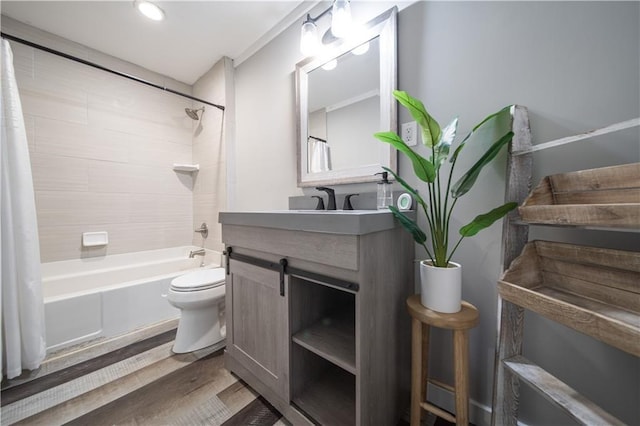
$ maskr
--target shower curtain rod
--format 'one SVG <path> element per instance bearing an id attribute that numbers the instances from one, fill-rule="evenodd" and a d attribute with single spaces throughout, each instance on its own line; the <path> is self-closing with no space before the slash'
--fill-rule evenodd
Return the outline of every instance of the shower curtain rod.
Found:
<path id="1" fill-rule="evenodd" d="M 17 37 L 3 32 L 0 32 L 1 37 L 10 40 L 62 57 L 85 65 L 129 79 L 161 90 L 212 106 L 224 111 L 226 107 L 209 102 L 174 90 L 151 82 L 132 75 L 104 67 L 104 66 L 70 55 Z"/>

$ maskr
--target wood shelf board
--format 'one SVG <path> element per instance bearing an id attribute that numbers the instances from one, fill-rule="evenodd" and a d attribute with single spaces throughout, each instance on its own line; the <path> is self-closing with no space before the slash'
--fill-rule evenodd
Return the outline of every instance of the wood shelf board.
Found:
<path id="1" fill-rule="evenodd" d="M 535 205 L 523 206 L 518 209 L 522 220 L 531 224 L 535 224 L 569 226 L 586 226 L 635 229 L 640 227 L 640 203 L 628 203 L 624 204 L 589 204 L 579 205 L 575 204 L 559 205 L 549 205 L 537 206 Z"/>
<path id="2" fill-rule="evenodd" d="M 640 162 L 622 165 L 551 175 L 544 178 L 530 194 L 519 209 L 522 220 L 534 224 L 585 226 L 601 226 L 615 228 L 640 228 Z"/>
<path id="3" fill-rule="evenodd" d="M 353 312 L 350 314 L 343 314 L 326 317 L 292 336 L 292 341 L 310 351 L 329 361 L 352 374 L 356 374 L 355 327 Z"/>
<path id="4" fill-rule="evenodd" d="M 534 241 L 526 244 L 520 255 L 511 264 L 498 283 L 499 293 L 504 299 L 632 354 L 640 356 L 640 252 L 617 250 L 546 241 Z"/>
<path id="5" fill-rule="evenodd" d="M 534 364 L 522 356 L 516 356 L 502 361 L 504 365 L 544 397 L 557 405 L 565 411 L 578 422 L 582 424 L 605 424 L 612 425 L 623 424 L 619 420 L 603 410 L 598 406 L 558 379 L 540 367 Z"/>
<path id="6" fill-rule="evenodd" d="M 308 415 L 312 417 L 317 424 L 332 425 L 355 425 L 355 376 L 334 367 L 325 372 L 318 381 L 310 384 L 301 395 L 293 398 L 293 402 L 303 411 Z"/>
<path id="7" fill-rule="evenodd" d="M 517 305 L 607 343 L 629 353 L 640 356 L 640 314 L 630 311 L 592 299 L 541 285 L 533 288 L 524 288 L 509 282 L 499 281 L 498 288 L 500 295 L 506 300 Z"/>

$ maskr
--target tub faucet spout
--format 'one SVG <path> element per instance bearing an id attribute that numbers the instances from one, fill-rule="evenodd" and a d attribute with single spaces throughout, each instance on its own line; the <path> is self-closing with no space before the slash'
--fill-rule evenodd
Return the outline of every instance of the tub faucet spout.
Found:
<path id="1" fill-rule="evenodd" d="M 193 258 L 196 256 L 205 256 L 205 250 L 203 247 L 202 249 L 194 250 L 195 251 L 190 251 L 189 256 L 189 258 Z"/>

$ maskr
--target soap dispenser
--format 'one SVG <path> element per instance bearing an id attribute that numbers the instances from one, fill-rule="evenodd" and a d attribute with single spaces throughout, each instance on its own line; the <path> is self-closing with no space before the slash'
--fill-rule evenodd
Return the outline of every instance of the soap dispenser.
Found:
<path id="1" fill-rule="evenodd" d="M 382 175 L 382 180 L 378 182 L 377 187 L 377 209 L 388 209 L 389 206 L 393 205 L 393 196 L 392 183 L 388 179 L 388 172 L 384 172 L 376 173 L 376 175 Z"/>

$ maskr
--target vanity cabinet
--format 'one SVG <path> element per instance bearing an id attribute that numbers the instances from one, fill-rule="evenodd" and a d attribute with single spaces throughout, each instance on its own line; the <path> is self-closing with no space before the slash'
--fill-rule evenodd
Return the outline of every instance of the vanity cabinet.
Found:
<path id="1" fill-rule="evenodd" d="M 410 368 L 410 322 L 405 306 L 406 298 L 414 293 L 414 245 L 410 235 L 395 222 L 390 212 L 367 212 L 361 217 L 344 218 L 348 213 L 334 213 L 331 221 L 325 223 L 304 219 L 302 225 L 294 217 L 273 221 L 260 219 L 259 214 L 221 213 L 222 237 L 228 253 L 228 269 L 226 298 L 227 332 L 226 367 L 244 380 L 270 402 L 293 424 L 355 425 L 395 424 L 408 407 Z"/>

